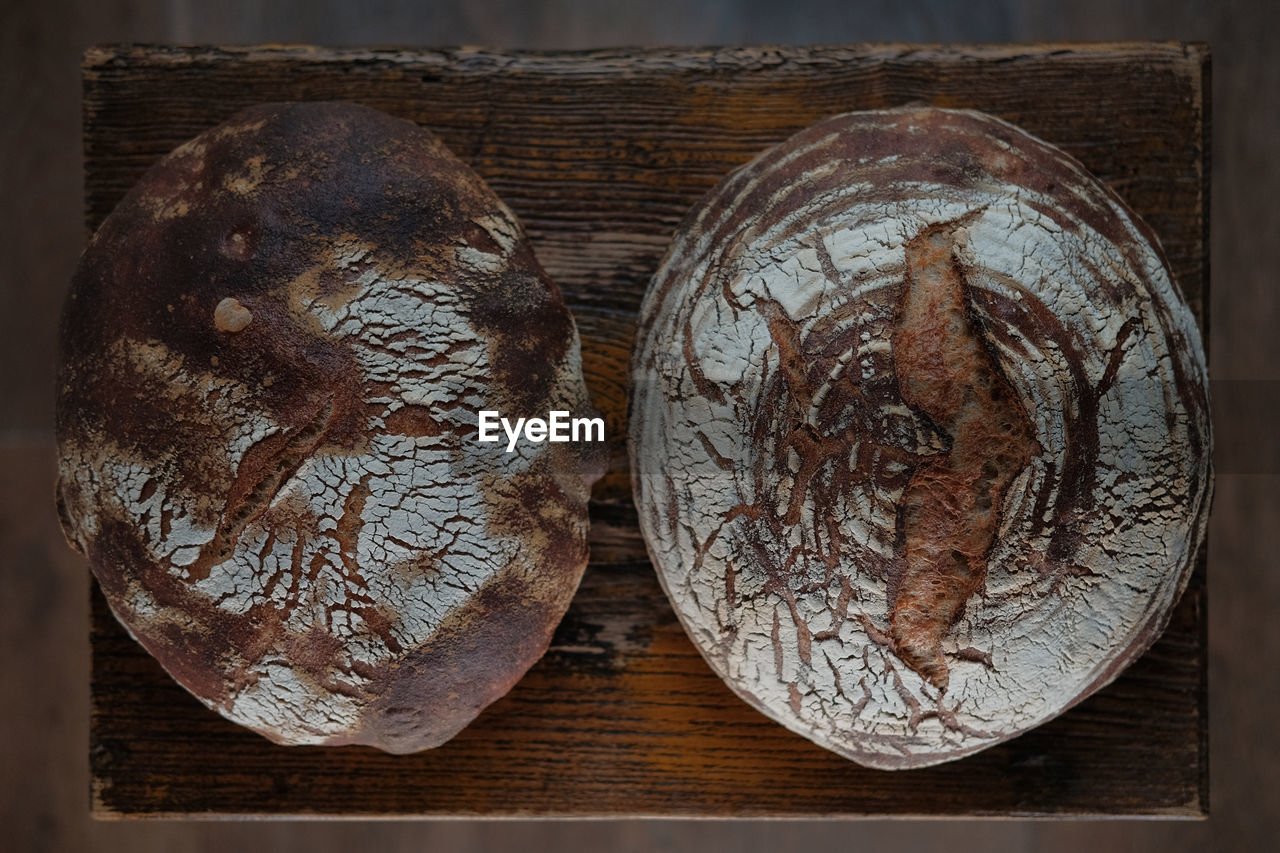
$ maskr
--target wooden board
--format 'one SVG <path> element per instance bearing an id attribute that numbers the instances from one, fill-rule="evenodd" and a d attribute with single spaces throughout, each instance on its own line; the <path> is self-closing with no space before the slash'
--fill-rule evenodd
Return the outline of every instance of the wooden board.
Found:
<path id="1" fill-rule="evenodd" d="M 865 769 L 814 746 L 739 702 L 707 667 L 682 632 L 648 564 L 631 503 L 626 461 L 626 365 L 640 299 L 681 215 L 727 172 L 814 120 L 839 112 L 920 102 L 985 110 L 1067 150 L 1118 191 L 1158 233 L 1183 291 L 1204 325 L 1208 282 L 1208 50 L 1195 44 L 1130 44 L 960 47 L 872 45 L 842 47 L 515 53 L 476 50 L 113 47 L 90 49 L 84 65 L 87 224 L 94 229 L 149 164 L 181 142 L 250 104 L 271 100 L 348 98 L 427 125 L 479 171 L 522 218 L 542 262 L 564 290 L 580 326 L 588 383 L 607 420 L 614 464 L 592 501 L 592 563 L 546 658 L 449 745 L 401 758 L 364 748 L 280 748 L 208 711 L 176 685 L 115 622 L 96 588 L 92 598 L 91 807 L 98 816 L 228 815 L 475 816 L 1204 815 L 1207 811 L 1206 600 L 1204 555 L 1163 639 L 1112 686 L 1042 728 L 962 761 L 924 770 L 890 773 Z"/>

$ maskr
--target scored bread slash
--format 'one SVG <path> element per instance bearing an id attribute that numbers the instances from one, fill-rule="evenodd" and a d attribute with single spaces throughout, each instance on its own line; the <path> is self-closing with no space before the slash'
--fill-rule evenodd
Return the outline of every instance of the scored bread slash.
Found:
<path id="1" fill-rule="evenodd" d="M 972 111 L 908 108 L 841 115 L 815 123 L 727 177 L 686 216 L 645 298 L 631 366 L 630 448 L 640 525 L 662 583 L 689 637 L 737 695 L 793 730 L 850 759 L 883 770 L 920 767 L 969 755 L 1047 721 L 1108 683 L 1158 637 L 1189 578 L 1207 521 L 1211 482 L 1207 373 L 1200 334 L 1149 228 L 1070 156 L 1002 121 Z"/>
<path id="2" fill-rule="evenodd" d="M 176 149 L 150 169 L 97 231 L 79 266 L 63 313 L 58 376 L 59 509 L 67 539 L 83 552 L 117 618 L 186 689 L 226 717 L 285 744 L 367 744 L 396 753 L 436 747 L 511 687 L 543 653 L 586 568 L 587 498 L 605 463 L 598 442 L 521 443 L 513 454 L 475 441 L 478 409 L 525 417 L 555 409 L 591 417 L 575 324 L 508 207 L 428 130 L 353 103 L 296 103 L 253 106 Z"/>
<path id="3" fill-rule="evenodd" d="M 949 451 L 920 460 L 901 498 L 902 569 L 889 618 L 894 649 L 906 664 L 941 690 L 947 688 L 949 668 L 941 649 L 943 639 L 971 596 L 983 588 L 989 551 L 999 521 L 1001 504 L 1007 487 L 1040 450 L 1031 434 L 1030 420 L 999 367 L 983 345 L 974 322 L 969 317 L 965 280 L 954 256 L 955 232 L 963 226 L 963 221 L 929 227 L 906 245 L 905 283 L 891 340 L 899 389 L 908 406 L 943 429 L 952 442 Z"/>

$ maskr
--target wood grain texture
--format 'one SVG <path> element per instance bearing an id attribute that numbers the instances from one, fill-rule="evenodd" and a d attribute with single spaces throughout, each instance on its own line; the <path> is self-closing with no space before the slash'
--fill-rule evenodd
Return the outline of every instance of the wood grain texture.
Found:
<path id="1" fill-rule="evenodd" d="M 1207 291 L 1207 49 L 1173 44 L 950 48 L 886 45 L 833 48 L 613 51 L 568 54 L 275 48 L 104 48 L 87 53 L 85 71 L 86 215 L 94 228 L 149 164 L 179 143 L 247 105 L 268 100 L 339 98 L 356 100 L 427 125 L 484 177 L 523 220 L 541 261 L 564 290 L 582 332 L 585 373 L 612 440 L 613 465 L 593 500 L 592 565 L 550 652 L 514 690 L 447 746 L 400 758 L 362 749 L 283 749 L 220 719 L 183 692 L 118 626 L 94 591 L 91 756 L 94 810 L 100 815 L 245 814 L 392 815 L 946 815 L 1135 814 L 1197 816 L 1207 811 L 1204 555 L 1163 639 L 1116 683 L 1063 717 L 1009 743 L 951 765 L 893 775 L 860 768 L 784 730 L 738 701 L 701 660 L 679 627 L 649 567 L 636 527 L 625 463 L 626 367 L 639 301 L 681 215 L 726 172 L 816 119 L 839 112 L 919 102 L 989 111 L 1070 152 L 1118 192 L 1158 233 L 1178 281 L 1203 325 Z"/>

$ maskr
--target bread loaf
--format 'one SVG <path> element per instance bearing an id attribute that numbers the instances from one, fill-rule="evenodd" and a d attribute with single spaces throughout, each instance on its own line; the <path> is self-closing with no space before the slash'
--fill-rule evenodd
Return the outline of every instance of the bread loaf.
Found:
<path id="1" fill-rule="evenodd" d="M 511 418 L 589 412 L 575 327 L 557 288 L 543 272 L 511 211 L 428 131 L 352 103 L 309 103 L 254 106 L 180 147 L 151 168 L 102 225 L 80 261 L 62 319 L 58 378 L 59 508 L 67 538 L 84 554 L 116 616 L 179 682 L 209 707 L 281 744 L 370 744 L 395 753 L 432 747 L 448 739 L 509 688 L 543 652 L 586 567 L 587 495 L 604 462 L 586 443 L 479 443 L 476 413 L 491 408 Z"/>
<path id="2" fill-rule="evenodd" d="M 1195 321 L 1173 284 L 1152 232 L 1115 195 L 1066 154 L 997 119 L 974 112 L 914 108 L 837 116 L 809 127 L 726 178 L 686 217 L 646 296 L 633 359 L 630 443 L 639 520 L 660 579 L 689 636 L 715 671 L 746 701 L 800 734 L 859 763 L 886 769 L 920 767 L 964 756 L 1038 726 L 1108 683 L 1160 635 L 1192 569 L 1204 532 L 1211 489 L 1209 417 L 1204 354 Z"/>

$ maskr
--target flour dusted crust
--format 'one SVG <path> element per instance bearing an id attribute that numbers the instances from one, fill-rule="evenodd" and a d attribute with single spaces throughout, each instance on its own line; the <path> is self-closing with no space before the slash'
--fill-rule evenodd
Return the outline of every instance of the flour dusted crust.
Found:
<path id="1" fill-rule="evenodd" d="M 1068 156 L 1001 121 L 979 113 L 921 108 L 843 115 L 811 126 L 728 177 L 687 216 L 646 297 L 632 365 L 631 452 L 640 523 L 660 578 L 685 629 L 712 667 L 745 700 L 801 735 L 861 763 L 884 770 L 925 766 L 971 754 L 1046 721 L 1109 682 L 1158 637 L 1191 572 L 1205 526 L 1211 486 L 1207 377 L 1200 336 L 1149 231 L 1121 201 Z"/>
<path id="2" fill-rule="evenodd" d="M 116 616 L 185 688 L 225 716 L 283 744 L 368 744 L 397 753 L 432 747 L 448 739 L 511 686 L 544 651 L 586 567 L 587 496 L 604 460 L 583 444 L 478 443 L 477 412 L 490 408 L 509 418 L 590 413 L 575 327 L 557 289 L 538 265 L 513 213 L 427 130 L 352 103 L 310 103 L 252 107 L 177 149 L 151 169 L 105 222 L 82 257 L 62 319 L 58 398 L 59 507 L 68 540 L 85 553 Z"/>

